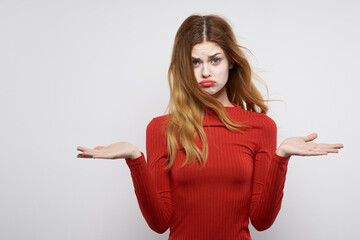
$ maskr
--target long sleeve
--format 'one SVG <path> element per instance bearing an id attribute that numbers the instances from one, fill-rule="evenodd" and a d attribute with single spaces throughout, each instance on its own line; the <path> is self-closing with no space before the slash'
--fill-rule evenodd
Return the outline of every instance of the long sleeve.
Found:
<path id="1" fill-rule="evenodd" d="M 264 128 L 262 132 L 255 158 L 253 181 L 253 188 L 251 197 L 250 216 L 251 224 L 259 231 L 267 230 L 274 222 L 280 210 L 283 194 L 288 162 L 291 157 L 284 157 L 276 155 L 277 128 L 276 124 L 271 118 L 265 118 L 268 120 L 264 122 Z"/>
<path id="2" fill-rule="evenodd" d="M 288 162 L 291 157 L 283 157 L 276 155 L 277 126 L 275 122 L 265 114 L 245 110 L 234 104 L 234 107 L 225 108 L 231 119 L 249 126 L 242 133 L 231 131 L 225 127 L 216 114 L 209 114 L 202 124 L 208 141 L 209 153 L 204 169 L 199 162 L 182 166 L 186 159 L 186 153 L 185 149 L 179 149 L 176 159 L 170 171 L 165 170 L 168 160 L 166 130 L 169 120 L 169 115 L 163 115 L 152 119 L 146 129 L 146 141 L 147 163 L 143 151 L 139 158 L 125 160 L 130 170 L 137 199 L 141 212 L 150 228 L 157 233 L 163 233 L 169 229 L 169 240 L 182 240 L 186 239 L 209 240 L 227 239 L 238 240 L 251 240 L 250 232 L 248 228 L 249 220 L 258 231 L 265 230 L 271 226 L 279 213 L 282 201 Z M 196 137 L 195 143 L 199 148 L 202 142 Z"/>
<path id="3" fill-rule="evenodd" d="M 158 119 L 154 118 L 148 125 L 146 129 L 146 140 L 147 162 L 145 160 L 144 154 L 142 151 L 140 157 L 132 159 L 125 159 L 130 170 L 135 192 L 139 206 L 144 217 L 150 228 L 157 233 L 164 233 L 170 226 L 173 212 L 169 177 L 169 173 L 164 169 L 167 164 L 167 154 L 166 137 L 164 125 Z"/>

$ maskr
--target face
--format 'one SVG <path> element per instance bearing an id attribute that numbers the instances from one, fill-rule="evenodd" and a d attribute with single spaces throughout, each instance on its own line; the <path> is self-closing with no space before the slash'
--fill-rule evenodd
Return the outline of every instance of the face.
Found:
<path id="1" fill-rule="evenodd" d="M 232 69 L 233 64 L 230 64 L 223 51 L 221 47 L 217 44 L 213 42 L 206 41 L 201 43 L 194 46 L 191 53 L 192 57 L 192 63 L 196 79 L 199 85 L 204 91 L 217 98 L 224 98 L 224 93 L 226 96 L 226 92 L 225 85 L 228 81 L 229 69 Z"/>

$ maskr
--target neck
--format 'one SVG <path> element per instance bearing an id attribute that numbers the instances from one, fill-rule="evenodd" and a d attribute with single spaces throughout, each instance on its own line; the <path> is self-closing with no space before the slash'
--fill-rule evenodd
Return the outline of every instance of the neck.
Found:
<path id="1" fill-rule="evenodd" d="M 234 107 L 229 100 L 229 98 L 228 98 L 225 86 L 220 91 L 213 95 L 213 97 L 214 97 L 223 104 L 224 107 Z"/>

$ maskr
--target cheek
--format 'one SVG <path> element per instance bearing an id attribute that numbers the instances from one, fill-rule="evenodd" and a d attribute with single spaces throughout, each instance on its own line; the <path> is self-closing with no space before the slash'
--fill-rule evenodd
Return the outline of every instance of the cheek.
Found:
<path id="1" fill-rule="evenodd" d="M 199 77 L 200 78 L 201 78 L 199 69 L 198 68 L 194 68 L 194 74 L 197 80 L 200 81 Z"/>
<path id="2" fill-rule="evenodd" d="M 228 78 L 229 70 L 226 68 L 222 68 L 221 70 L 220 68 L 218 72 L 217 70 L 217 75 L 220 77 L 228 79 L 226 78 Z"/>

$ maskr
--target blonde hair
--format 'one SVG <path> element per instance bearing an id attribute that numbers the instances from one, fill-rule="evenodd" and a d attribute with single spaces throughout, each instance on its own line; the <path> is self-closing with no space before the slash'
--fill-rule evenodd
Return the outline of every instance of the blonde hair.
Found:
<path id="1" fill-rule="evenodd" d="M 206 107 L 214 110 L 220 120 L 229 130 L 233 131 L 242 132 L 239 128 L 250 128 L 230 119 L 221 102 L 216 99 L 205 92 L 198 86 L 191 61 L 191 51 L 194 45 L 207 41 L 213 42 L 219 45 L 223 50 L 229 62 L 234 63 L 233 67 L 229 71 L 229 77 L 225 86 L 229 100 L 244 109 L 256 112 L 267 113 L 268 109 L 261 94 L 252 81 L 252 70 L 248 61 L 242 49 L 242 46 L 238 45 L 231 27 L 224 19 L 216 15 L 191 15 L 182 23 L 176 34 L 172 53 L 171 62 L 168 71 L 168 81 L 170 89 L 170 99 L 167 108 L 169 115 L 169 120 L 166 131 L 168 158 L 168 164 L 165 170 L 170 170 L 174 163 L 177 155 L 179 143 L 183 146 L 186 153 L 186 159 L 181 168 L 190 162 L 199 161 L 202 169 L 204 167 L 208 156 L 208 145 L 205 132 L 202 125 Z M 202 151 L 196 146 L 195 141 L 196 136 L 199 136 L 203 147 Z"/>

